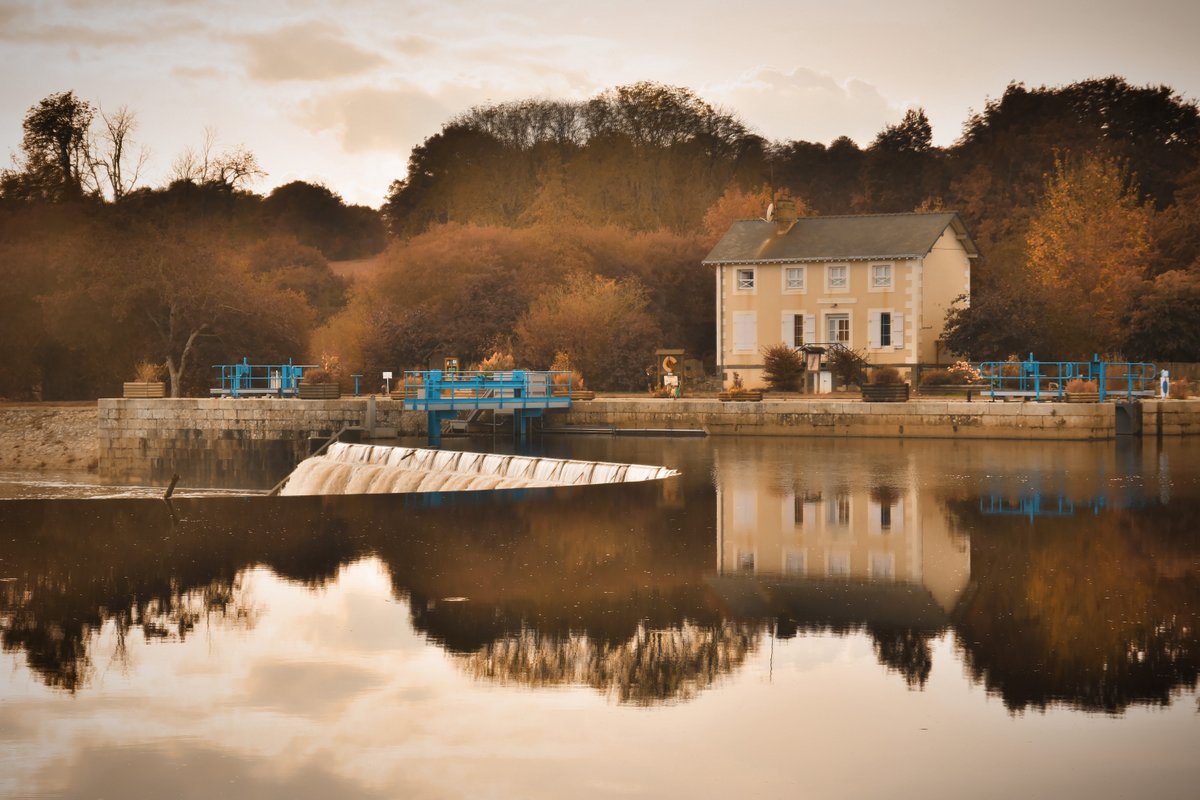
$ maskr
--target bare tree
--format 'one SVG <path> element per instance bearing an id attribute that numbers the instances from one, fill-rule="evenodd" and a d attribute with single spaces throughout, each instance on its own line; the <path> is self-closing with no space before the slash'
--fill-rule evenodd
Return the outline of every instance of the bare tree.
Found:
<path id="1" fill-rule="evenodd" d="M 149 150 L 144 146 L 139 147 L 135 155 L 129 151 L 134 146 L 131 137 L 137 125 L 136 114 L 124 105 L 111 114 L 100 111 L 101 129 L 91 135 L 89 148 L 91 152 L 90 165 L 91 177 L 97 189 L 106 185 L 113 201 L 117 201 L 134 189 L 149 157 Z"/>
<path id="2" fill-rule="evenodd" d="M 215 156 L 216 131 L 206 127 L 204 140 L 199 150 L 187 148 L 172 163 L 171 180 L 213 185 L 235 189 L 267 174 L 258 164 L 256 156 L 243 145 L 238 145 Z"/>

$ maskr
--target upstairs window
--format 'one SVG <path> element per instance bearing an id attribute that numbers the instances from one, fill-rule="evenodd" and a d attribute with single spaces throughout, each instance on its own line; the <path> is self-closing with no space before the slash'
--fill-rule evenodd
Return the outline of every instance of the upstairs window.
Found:
<path id="1" fill-rule="evenodd" d="M 848 266 L 840 265 L 842 266 L 830 266 L 828 269 L 828 289 L 846 289 L 848 286 Z"/>
<path id="2" fill-rule="evenodd" d="M 872 287 L 876 289 L 890 289 L 893 285 L 893 270 L 892 265 L 884 264 L 886 265 L 872 265 Z"/>
<path id="3" fill-rule="evenodd" d="M 737 269 L 737 291 L 753 291 L 755 287 L 755 271 L 752 269 Z"/>
<path id="4" fill-rule="evenodd" d="M 790 267 L 785 269 L 785 290 L 792 291 L 803 291 L 805 288 L 805 271 L 803 267 Z"/>

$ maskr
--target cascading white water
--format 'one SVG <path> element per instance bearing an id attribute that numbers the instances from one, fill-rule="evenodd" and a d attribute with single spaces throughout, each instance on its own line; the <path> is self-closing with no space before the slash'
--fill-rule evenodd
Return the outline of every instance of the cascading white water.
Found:
<path id="1" fill-rule="evenodd" d="M 676 470 L 658 466 L 623 464 L 373 445 L 333 443 L 323 455 L 306 459 L 289 476 L 280 494 L 290 495 L 405 493 L 545 487 L 643 481 L 660 479 L 678 475 Z"/>

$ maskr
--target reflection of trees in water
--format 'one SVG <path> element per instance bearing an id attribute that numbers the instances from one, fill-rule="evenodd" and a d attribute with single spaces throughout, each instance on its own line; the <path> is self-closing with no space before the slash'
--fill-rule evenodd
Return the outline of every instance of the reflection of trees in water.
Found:
<path id="1" fill-rule="evenodd" d="M 634 636 L 623 642 L 598 641 L 584 633 L 572 633 L 565 636 L 543 634 L 529 628 L 486 645 L 477 652 L 458 657 L 461 665 L 472 677 L 535 687 L 571 684 L 591 686 L 620 703 L 646 705 L 690 699 L 741 665 L 762 639 L 760 624 L 725 622 L 709 625 L 699 625 L 685 621 L 682 625 L 661 630 L 639 626 Z"/>
<path id="2" fill-rule="evenodd" d="M 868 626 L 867 630 L 872 639 L 873 648 L 880 663 L 890 671 L 895 671 L 901 675 L 910 689 L 924 689 L 932 668 L 932 655 L 930 645 L 932 635 L 908 629 L 880 629 Z"/>
<path id="3" fill-rule="evenodd" d="M 107 625 L 112 625 L 116 646 L 110 657 L 122 667 L 128 663 L 127 641 L 132 632 L 137 631 L 148 641 L 183 641 L 199 626 L 231 626 L 251 629 L 259 615 L 244 593 L 239 580 L 230 585 L 218 582 L 190 590 L 169 590 L 149 598 L 135 597 L 125 601 L 109 594 L 109 605 L 97 605 L 87 597 L 88 589 L 74 584 L 51 586 L 41 582 L 31 584 L 9 583 L 3 599 L 4 614 L 0 619 L 0 639 L 6 652 L 24 652 L 30 668 L 40 675 L 47 685 L 73 692 L 85 687 L 93 674 L 93 652 Z"/>
<path id="4" fill-rule="evenodd" d="M 243 499 L 176 502 L 179 521 L 161 501 L 101 501 L 7 502 L 0 505 L 0 565 L 20 577 L 0 584 L 0 642 L 6 652 L 24 652 L 27 664 L 47 685 L 73 692 L 86 686 L 93 672 L 93 652 L 109 624 L 115 636 L 114 660 L 126 664 L 128 638 L 136 630 L 148 641 L 183 641 L 200 625 L 251 627 L 258 613 L 239 580 L 242 571 L 257 564 L 268 564 L 279 575 L 317 587 L 334 577 L 341 562 L 363 549 L 348 539 L 344 524 L 332 523 L 316 532 L 305 527 L 306 513 L 289 521 L 278 516 L 279 505 L 258 504 L 251 509 Z"/>
<path id="5" fill-rule="evenodd" d="M 1007 517 L 989 517 L 964 507 L 955 512 L 973 525 L 971 558 L 978 591 L 963 605 L 957 626 L 959 643 L 969 673 L 1014 710 L 1064 704 L 1086 710 L 1120 713 L 1130 704 L 1167 705 L 1180 690 L 1196 687 L 1200 666 L 1200 542 L 1195 538 L 1200 503 L 1175 501 L 1169 507 L 1108 511 L 1046 521 Z"/>

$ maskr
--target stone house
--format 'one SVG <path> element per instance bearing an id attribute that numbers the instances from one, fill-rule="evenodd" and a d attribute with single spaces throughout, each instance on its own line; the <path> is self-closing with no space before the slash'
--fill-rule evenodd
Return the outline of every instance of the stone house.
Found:
<path id="1" fill-rule="evenodd" d="M 762 347 L 782 343 L 792 347 L 836 344 L 864 352 L 871 364 L 901 367 L 953 361 L 941 340 L 947 310 L 963 297 L 969 298 L 971 262 L 979 253 L 956 212 L 877 214 L 795 218 L 785 208 L 767 219 L 737 221 L 702 262 L 715 270 L 717 329 L 717 368 L 728 386 L 736 370 L 749 388 L 762 384 Z"/>

